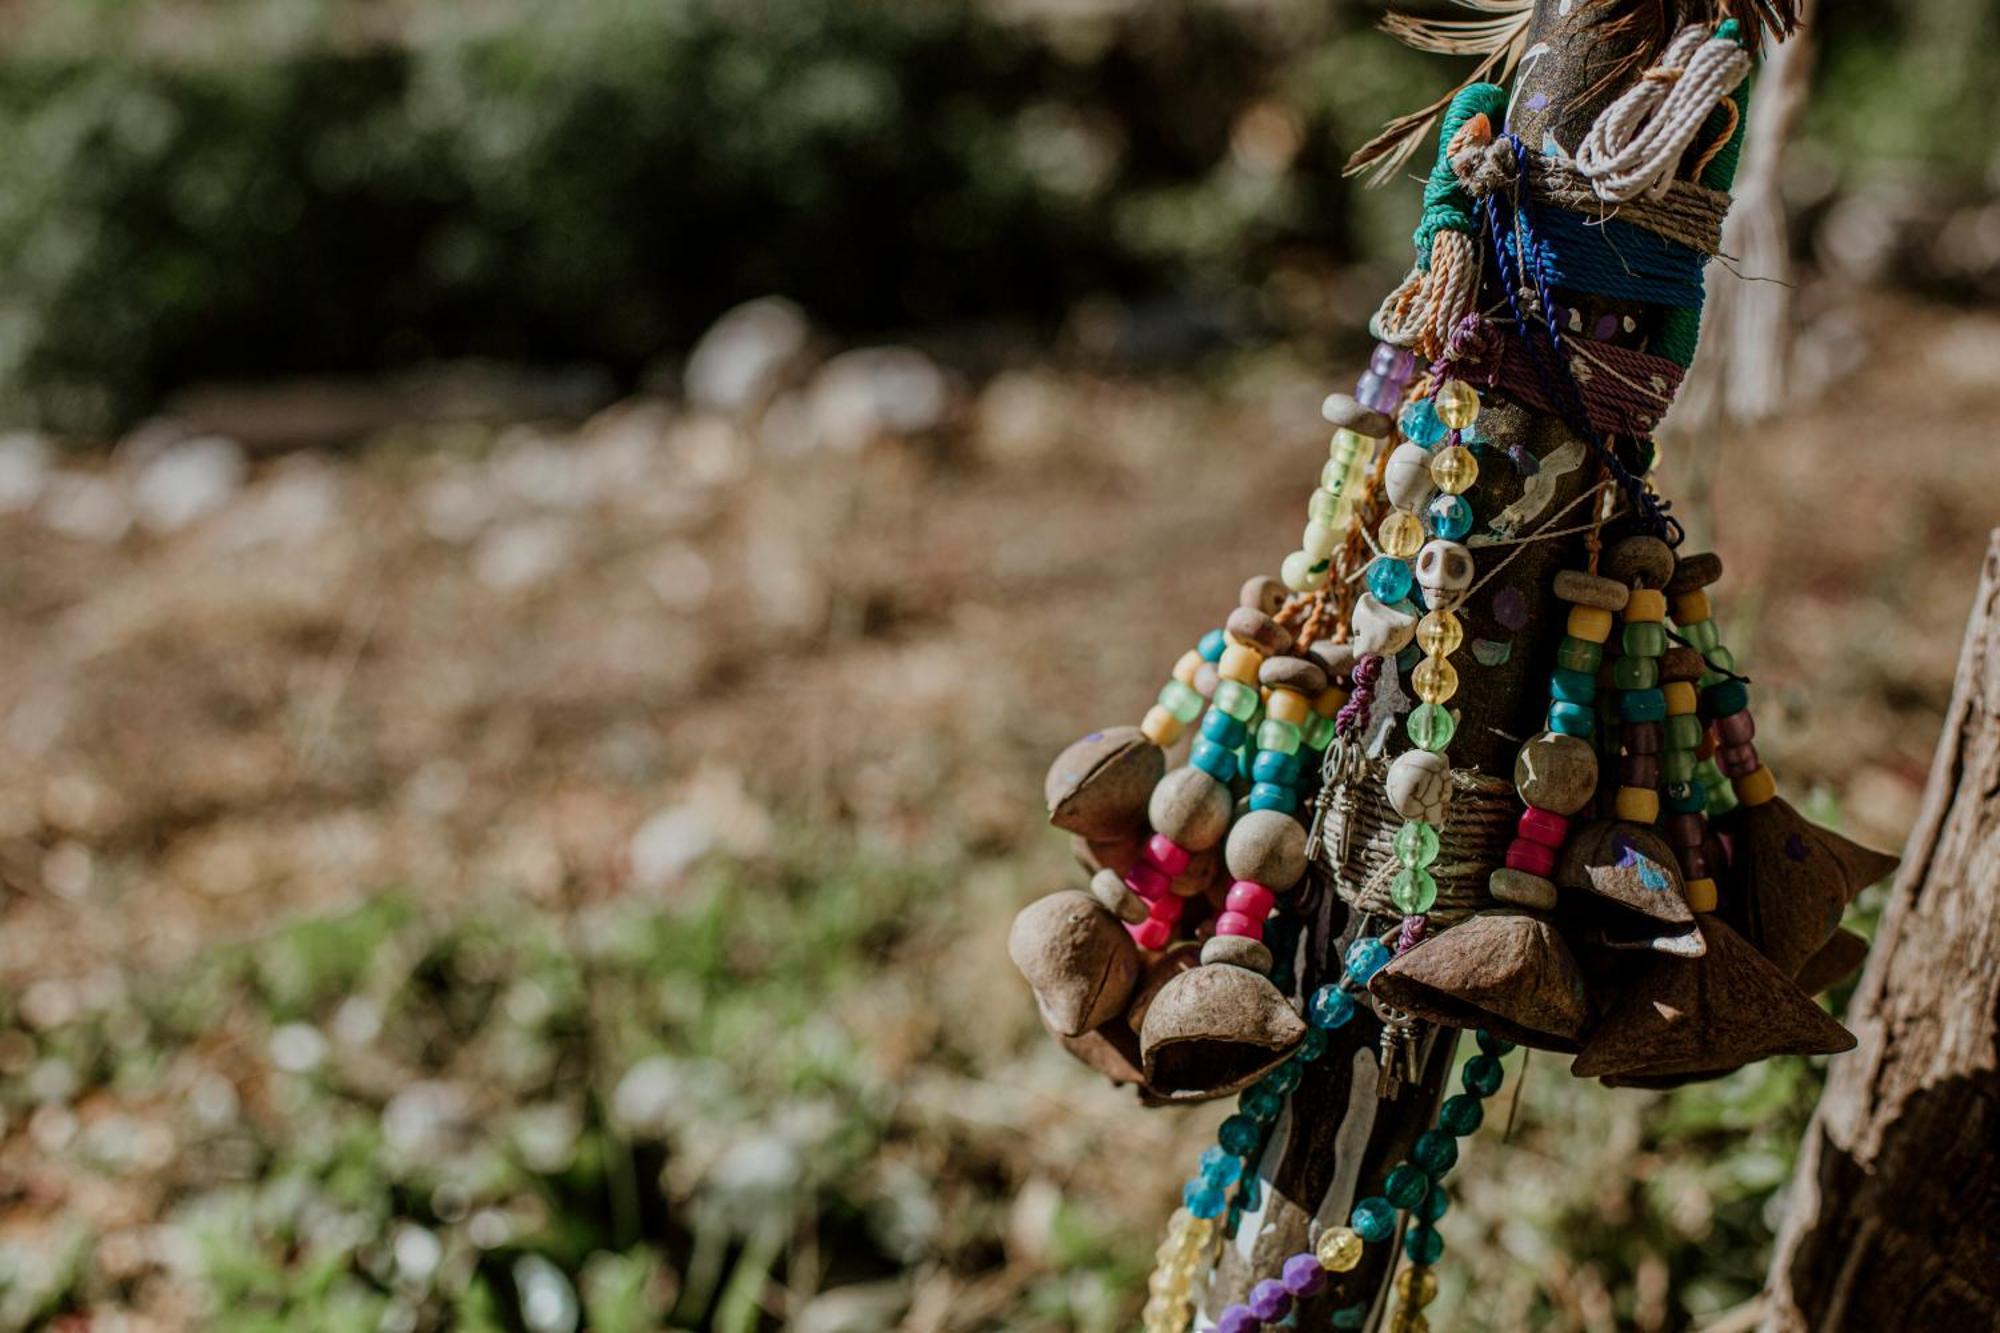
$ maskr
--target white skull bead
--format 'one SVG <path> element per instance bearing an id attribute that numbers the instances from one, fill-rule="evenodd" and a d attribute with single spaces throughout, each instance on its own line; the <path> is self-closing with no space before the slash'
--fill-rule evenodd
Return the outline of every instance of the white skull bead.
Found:
<path id="1" fill-rule="evenodd" d="M 1424 592 L 1427 606 L 1432 610 L 1442 610 L 1454 607 L 1464 598 L 1473 581 L 1474 563 L 1470 550 L 1459 542 L 1437 539 L 1427 543 L 1418 554 L 1415 570 L 1416 581 Z"/>

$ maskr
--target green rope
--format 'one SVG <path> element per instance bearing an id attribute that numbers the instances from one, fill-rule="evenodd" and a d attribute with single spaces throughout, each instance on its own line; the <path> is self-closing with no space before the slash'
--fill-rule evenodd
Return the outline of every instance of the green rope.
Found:
<path id="1" fill-rule="evenodd" d="M 1699 181 L 1705 186 L 1726 193 L 1730 190 L 1740 161 L 1748 121 L 1750 82 L 1746 80 L 1731 93 L 1736 122 L 1729 139 L 1704 168 Z M 1669 309 L 1663 315 L 1653 351 L 1685 368 L 1691 366 L 1699 343 L 1701 316 L 1700 310 Z M 1711 142 L 1728 122 L 1730 110 L 1718 105 L 1705 123 L 1701 142 Z M 1717 35 L 1741 40 L 1735 20 L 1727 20 L 1717 29 Z"/>
<path id="2" fill-rule="evenodd" d="M 1423 190 L 1424 211 L 1413 236 L 1418 268 L 1428 272 L 1433 238 L 1439 230 L 1452 230 L 1470 234 L 1476 230 L 1472 201 L 1454 175 L 1449 158 L 1449 145 L 1458 132 L 1473 116 L 1484 113 L 1497 125 L 1507 103 L 1507 92 L 1497 84 L 1477 82 L 1462 88 L 1451 100 L 1440 122 L 1438 156 Z"/>

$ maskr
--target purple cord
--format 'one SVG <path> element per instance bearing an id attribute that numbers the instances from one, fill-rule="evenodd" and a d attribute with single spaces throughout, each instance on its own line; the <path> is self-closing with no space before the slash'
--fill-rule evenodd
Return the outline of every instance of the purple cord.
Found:
<path id="1" fill-rule="evenodd" d="M 1372 711 L 1374 699 L 1374 687 L 1382 669 L 1382 660 L 1379 655 L 1369 654 L 1358 658 L 1352 670 L 1353 691 L 1336 716 L 1336 726 L 1339 733 L 1351 737 L 1363 727 Z"/>

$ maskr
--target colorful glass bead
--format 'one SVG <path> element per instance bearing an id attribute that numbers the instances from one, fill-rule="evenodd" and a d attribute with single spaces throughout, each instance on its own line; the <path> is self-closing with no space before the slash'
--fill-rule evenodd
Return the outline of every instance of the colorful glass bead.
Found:
<path id="1" fill-rule="evenodd" d="M 1602 662 L 1602 649 L 1599 643 L 1566 635 L 1559 643 L 1557 651 L 1557 665 L 1563 669 L 1594 676 Z"/>
<path id="2" fill-rule="evenodd" d="M 1659 659 L 1655 657 L 1626 655 L 1619 658 L 1613 663 L 1613 679 L 1618 688 L 1625 690 L 1651 689 L 1657 686 L 1659 681 Z"/>
<path id="3" fill-rule="evenodd" d="M 1420 445 L 1431 446 L 1444 439 L 1448 429 L 1440 416 L 1436 406 L 1430 399 L 1420 399 L 1404 408 L 1400 418 L 1400 427 L 1405 438 Z"/>
<path id="4" fill-rule="evenodd" d="M 1262 1081 L 1284 1094 L 1288 1094 L 1298 1086 L 1303 1076 L 1303 1071 L 1296 1061 L 1286 1061 L 1273 1068 Z"/>
<path id="5" fill-rule="evenodd" d="M 1224 1189 L 1198 1179 L 1187 1181 L 1182 1194 L 1183 1204 L 1191 1215 L 1198 1218 L 1213 1218 L 1221 1215 L 1227 1207 L 1227 1196 Z"/>
<path id="6" fill-rule="evenodd" d="M 1741 680 L 1725 679 L 1706 687 L 1701 693 L 1701 707 L 1704 715 L 1719 719 L 1744 711 L 1748 705 L 1748 689 Z"/>
<path id="7" fill-rule="evenodd" d="M 1457 380 L 1450 380 L 1440 385 L 1435 396 L 1436 412 L 1441 421 L 1451 429 L 1462 430 L 1472 425 L 1480 410 L 1478 394 L 1470 384 Z"/>
<path id="8" fill-rule="evenodd" d="M 1385 557 L 1378 557 L 1367 566 L 1366 577 L 1370 592 L 1383 604 L 1393 604 L 1408 597 L 1414 585 L 1414 574 L 1408 561 Z"/>
<path id="9" fill-rule="evenodd" d="M 1312 562 L 1325 561 L 1342 541 L 1343 533 L 1309 520 L 1303 530 L 1300 544 L 1301 552 Z"/>
<path id="10" fill-rule="evenodd" d="M 1223 1149 L 1237 1156 L 1247 1156 L 1257 1149 L 1262 1140 L 1262 1132 L 1257 1123 L 1246 1116 L 1235 1115 L 1225 1119 L 1217 1130 L 1218 1142 Z"/>
<path id="11" fill-rule="evenodd" d="M 1397 1208 L 1406 1210 L 1414 1206 L 1429 1192 L 1431 1181 L 1422 1169 L 1409 1163 L 1403 1163 L 1394 1168 L 1387 1178 L 1384 1188 L 1384 1197 Z"/>
<path id="12" fill-rule="evenodd" d="M 1356 1268 L 1364 1254 L 1365 1242 L 1355 1230 L 1346 1226 L 1334 1226 L 1323 1232 L 1315 1245 L 1315 1256 L 1323 1269 L 1330 1272 L 1346 1272 Z"/>
<path id="13" fill-rule="evenodd" d="M 1325 1272 L 1313 1254 L 1294 1254 L 1286 1260 L 1281 1270 L 1281 1280 L 1286 1290 L 1296 1297 L 1306 1297 L 1317 1293 L 1326 1284 Z"/>
<path id="14" fill-rule="evenodd" d="M 1447 1098 L 1439 1110 L 1438 1127 L 1458 1137 L 1464 1137 L 1477 1131 L 1483 1122 L 1484 1110 L 1478 1097 L 1460 1094 Z"/>
<path id="15" fill-rule="evenodd" d="M 1409 867 L 1426 867 L 1434 863 L 1439 853 L 1440 839 L 1436 829 L 1424 821 L 1412 820 L 1402 824 L 1395 836 L 1393 846 L 1400 864 Z"/>
<path id="16" fill-rule="evenodd" d="M 1414 374 L 1417 362 L 1415 354 L 1409 349 L 1386 342 L 1378 342 L 1371 355 L 1369 366 L 1370 371 L 1386 379 L 1406 384 Z"/>
<path id="17" fill-rule="evenodd" d="M 1719 629 L 1713 620 L 1691 624 L 1683 624 L 1682 634 L 1691 647 L 1706 655 L 1720 647 L 1720 634 Z"/>
<path id="18" fill-rule="evenodd" d="M 1200 1174 L 1205 1181 L 1219 1188 L 1226 1189 L 1236 1184 L 1243 1174 L 1244 1164 L 1241 1156 L 1227 1152 L 1218 1145 L 1212 1145 L 1203 1152 L 1198 1163 Z"/>
<path id="19" fill-rule="evenodd" d="M 1198 643 L 1197 650 L 1204 659 L 1212 663 L 1218 661 L 1227 645 L 1225 633 L 1220 629 L 1213 629 L 1202 636 Z"/>
<path id="20" fill-rule="evenodd" d="M 1448 748 L 1456 730 L 1457 722 L 1447 710 L 1438 704 L 1425 702 L 1412 709 L 1406 720 L 1406 732 L 1413 744 L 1424 750 L 1435 753 L 1442 752 Z"/>
<path id="21" fill-rule="evenodd" d="M 1172 925 L 1166 921 L 1149 916 L 1147 920 L 1128 926 L 1128 933 L 1140 948 L 1151 951 L 1163 949 L 1172 936 Z"/>
<path id="22" fill-rule="evenodd" d="M 1324 1052 L 1328 1043 L 1328 1035 L 1325 1029 L 1309 1026 L 1295 1049 L 1299 1059 L 1308 1062 L 1318 1059 Z M 1279 952 L 1273 947 L 1274 954 Z M 1267 934 L 1276 933 L 1267 931 Z M 1274 966 L 1274 975 L 1277 970 Z"/>
<path id="23" fill-rule="evenodd" d="M 1390 896 L 1396 907 L 1406 915 L 1425 914 L 1435 903 L 1439 889 L 1434 878 L 1427 869 L 1406 867 L 1398 871 L 1391 881 Z"/>
<path id="24" fill-rule="evenodd" d="M 1238 764 L 1237 752 L 1216 743 L 1204 737 L 1196 737 L 1190 750 L 1189 761 L 1191 765 L 1202 770 L 1217 781 L 1226 785 L 1235 780 Z"/>
<path id="25" fill-rule="evenodd" d="M 1371 372 L 1359 377 L 1354 397 L 1364 407 L 1386 414 L 1393 413 L 1402 396 L 1405 385 Z"/>
<path id="26" fill-rule="evenodd" d="M 1308 1019 L 1315 1028 L 1334 1030 L 1346 1025 L 1354 1016 L 1357 1006 L 1354 997 L 1338 985 L 1330 984 L 1319 987 L 1310 1001 Z"/>
<path id="27" fill-rule="evenodd" d="M 1595 719 L 1593 711 L 1587 704 L 1558 702 L 1551 705 L 1548 715 L 1548 726 L 1550 730 L 1563 734 L 1588 739 L 1593 735 L 1595 728 Z"/>
<path id="28" fill-rule="evenodd" d="M 1351 511 L 1351 502 L 1322 487 L 1314 490 L 1308 501 L 1307 512 L 1310 520 L 1327 527 L 1337 529 L 1344 526 L 1346 519 Z"/>
<path id="29" fill-rule="evenodd" d="M 1664 627 L 1656 621 L 1628 621 L 1623 627 L 1620 644 L 1627 655 L 1651 658 L 1658 657 L 1664 653 L 1666 644 Z"/>
<path id="30" fill-rule="evenodd" d="M 1302 738 L 1306 746 L 1315 751 L 1324 751 L 1333 739 L 1337 728 L 1335 717 L 1316 712 L 1301 725 Z"/>
<path id="31" fill-rule="evenodd" d="M 1461 445 L 1450 445 L 1435 452 L 1430 465 L 1431 478 L 1440 491 L 1450 494 L 1462 494 L 1471 488 L 1478 476 L 1478 463 L 1472 452 Z"/>
<path id="32" fill-rule="evenodd" d="M 1618 696 L 1618 714 L 1625 722 L 1647 722 L 1663 720 L 1666 715 L 1664 694 L 1656 688 L 1625 691 Z"/>
<path id="33" fill-rule="evenodd" d="M 1244 721 L 1216 708 L 1210 708 L 1202 719 L 1199 734 L 1218 745 L 1231 749 L 1241 746 L 1248 737 L 1248 729 Z"/>
<path id="34" fill-rule="evenodd" d="M 1300 798 L 1295 787 L 1273 783 L 1255 783 L 1252 788 L 1248 800 L 1250 809 L 1258 811 L 1268 810 L 1289 814 L 1297 810 Z"/>
<path id="35" fill-rule="evenodd" d="M 1419 699 L 1428 704 L 1441 704 L 1450 700 L 1457 692 L 1459 680 L 1456 668 L 1445 657 L 1433 656 L 1420 661 L 1411 675 L 1412 686 Z"/>
<path id="36" fill-rule="evenodd" d="M 1587 705 L 1593 702 L 1596 696 L 1596 681 L 1594 676 L 1584 672 L 1558 668 L 1551 676 L 1551 696 L 1560 701 Z"/>
<path id="37" fill-rule="evenodd" d="M 1390 961 L 1391 951 L 1381 940 L 1371 937 L 1364 937 L 1353 942 L 1346 953 L 1345 964 L 1349 976 L 1358 983 L 1365 985 L 1379 969 Z"/>
<path id="38" fill-rule="evenodd" d="M 1466 1092 L 1482 1097 L 1492 1096 L 1501 1087 L 1504 1077 L 1504 1068 L 1496 1057 L 1481 1053 L 1467 1061 L 1461 1073 L 1461 1082 Z"/>
<path id="39" fill-rule="evenodd" d="M 1419 620 L 1416 632 L 1416 640 L 1421 651 L 1430 656 L 1448 656 L 1458 649 L 1463 640 L 1463 627 L 1457 616 L 1448 610 L 1435 610 L 1429 612 Z"/>
<path id="40" fill-rule="evenodd" d="M 1201 714 L 1206 702 L 1194 688 L 1178 680 L 1169 680 L 1159 692 L 1158 701 L 1174 718 L 1184 724 L 1192 721 Z"/>
<path id="41" fill-rule="evenodd" d="M 1427 1306 L 1435 1300 L 1438 1289 L 1438 1281 L 1435 1273 L 1427 1268 L 1405 1268 L 1398 1273 L 1394 1284 L 1397 1295 L 1401 1301 L 1420 1307 Z"/>
<path id="42" fill-rule="evenodd" d="M 1445 1248 L 1442 1235 L 1431 1227 L 1426 1225 L 1411 1228 L 1404 1236 L 1403 1245 L 1405 1253 L 1414 1264 L 1433 1265 L 1441 1258 Z"/>
<path id="43" fill-rule="evenodd" d="M 1443 1217 L 1449 1206 L 1449 1196 L 1447 1191 L 1440 1185 L 1430 1191 L 1420 1203 L 1412 1211 L 1412 1216 L 1419 1222 L 1433 1224 Z"/>
<path id="44" fill-rule="evenodd" d="M 1330 1320 L 1332 1327 L 1338 1330 L 1351 1330 L 1364 1328 L 1371 1309 L 1366 1303 L 1357 1303 L 1335 1311 Z"/>
<path id="45" fill-rule="evenodd" d="M 1260 940 L 1263 933 L 1262 922 L 1239 912 L 1223 911 L 1215 920 L 1214 933 L 1219 936 L 1229 936 Z"/>
<path id="46" fill-rule="evenodd" d="M 1434 1177 L 1442 1176 L 1456 1164 L 1459 1154 L 1456 1138 L 1442 1131 L 1431 1128 L 1419 1135 L 1411 1150 L 1411 1161 Z"/>
<path id="47" fill-rule="evenodd" d="M 1261 696 L 1257 690 L 1241 682 L 1233 680 L 1224 680 L 1218 683 L 1213 700 L 1214 707 L 1236 719 L 1247 723 L 1261 705 Z"/>
<path id="48" fill-rule="evenodd" d="M 1260 750 L 1253 761 L 1251 775 L 1254 781 L 1275 783 L 1283 785 L 1296 785 L 1303 764 L 1296 753 L 1289 754 L 1270 750 Z"/>
<path id="49" fill-rule="evenodd" d="M 1350 1218 L 1350 1226 L 1365 1242 L 1376 1243 L 1389 1239 L 1394 1233 L 1396 1225 L 1396 1210 L 1385 1197 L 1375 1196 L 1357 1201 Z"/>
<path id="50" fill-rule="evenodd" d="M 1273 1279 L 1264 1279 L 1254 1285 L 1246 1302 L 1252 1314 L 1266 1323 L 1276 1322 L 1284 1317 L 1291 1309 L 1292 1297 L 1280 1281 Z"/>
<path id="51" fill-rule="evenodd" d="M 1440 540 L 1458 541 L 1472 530 L 1475 519 L 1471 505 L 1463 496 L 1444 494 L 1434 497 L 1426 507 L 1425 516 L 1431 533 Z"/>
<path id="52" fill-rule="evenodd" d="M 1376 533 L 1380 547 L 1388 555 L 1406 560 L 1415 556 L 1421 549 L 1426 539 L 1423 523 L 1416 515 L 1402 510 L 1391 510 L 1382 520 Z"/>
<path id="53" fill-rule="evenodd" d="M 1282 1108 L 1283 1096 L 1259 1082 L 1245 1089 L 1239 1097 L 1239 1111 L 1261 1125 L 1274 1121 Z"/>
<path id="54" fill-rule="evenodd" d="M 1268 718 L 1257 728 L 1257 746 L 1259 750 L 1276 752 L 1289 755 L 1296 753 L 1301 743 L 1301 731 L 1299 725 L 1274 718 Z"/>
<path id="55" fill-rule="evenodd" d="M 1479 1029 L 1474 1036 L 1480 1050 L 1490 1055 L 1503 1056 L 1517 1049 L 1517 1044 L 1485 1029 Z"/>

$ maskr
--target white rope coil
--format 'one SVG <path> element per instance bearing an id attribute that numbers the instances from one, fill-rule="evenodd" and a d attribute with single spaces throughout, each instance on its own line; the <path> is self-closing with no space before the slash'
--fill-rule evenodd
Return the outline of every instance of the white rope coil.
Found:
<path id="1" fill-rule="evenodd" d="M 1713 36 L 1704 24 L 1684 27 L 1668 46 L 1659 64 L 1645 72 L 1637 84 L 1599 114 L 1575 155 L 1575 165 L 1599 199 L 1617 204 L 1646 194 L 1659 199 L 1671 187 L 1677 165 L 1713 109 L 1741 83 L 1751 69 L 1752 55 L 1731 38 Z"/>

